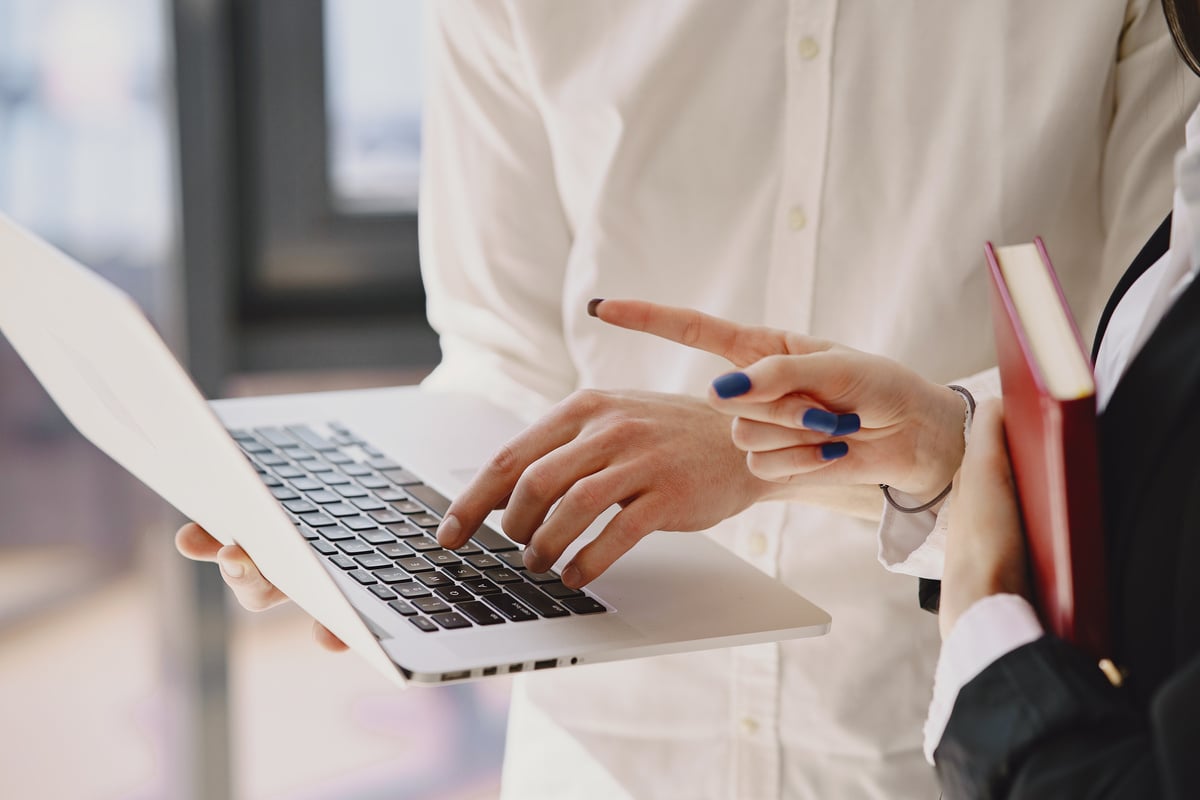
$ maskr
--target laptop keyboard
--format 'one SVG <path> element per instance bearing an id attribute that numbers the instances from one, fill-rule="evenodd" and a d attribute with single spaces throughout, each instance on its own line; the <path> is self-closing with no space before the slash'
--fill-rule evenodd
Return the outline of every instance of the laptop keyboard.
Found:
<path id="1" fill-rule="evenodd" d="M 586 592 L 566 587 L 555 572 L 532 573 L 525 569 L 519 546 L 487 526 L 481 527 L 467 544 L 455 551 L 442 548 L 433 536 L 450 501 L 338 423 L 328 423 L 329 434 L 323 435 L 304 425 L 228 431 L 313 549 L 372 593 L 378 600 L 420 630 L 431 632 L 606 612 L 608 608 Z"/>

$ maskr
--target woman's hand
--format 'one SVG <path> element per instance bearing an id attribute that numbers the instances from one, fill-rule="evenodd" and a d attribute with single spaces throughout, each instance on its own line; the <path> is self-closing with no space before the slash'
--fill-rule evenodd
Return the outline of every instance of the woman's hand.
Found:
<path id="1" fill-rule="evenodd" d="M 922 500 L 935 497 L 950 480 L 962 459 L 964 404 L 957 392 L 928 381 L 895 362 L 823 340 L 771 328 L 740 325 L 691 310 L 632 300 L 604 300 L 591 303 L 591 313 L 609 324 L 651 334 L 724 357 L 742 371 L 718 377 L 707 395 L 711 407 L 733 417 L 732 441 L 747 454 L 747 465 L 753 474 L 768 481 L 813 486 L 884 483 Z"/>
<path id="2" fill-rule="evenodd" d="M 939 617 L 939 625 L 943 640 L 947 637 L 960 616 L 975 602 L 993 594 L 1015 594 L 1030 597 L 1029 578 L 1023 534 L 1012 474 L 1005 443 L 1001 404 L 997 399 L 981 403 L 975 414 L 970 439 L 951 498 Z"/>
<path id="3" fill-rule="evenodd" d="M 193 560 L 218 563 L 223 580 L 232 589 L 240 604 L 249 611 L 261 611 L 289 601 L 288 597 L 265 578 L 244 550 L 236 545 L 224 546 L 196 523 L 186 523 L 176 534 L 176 547 L 181 554 Z M 317 643 L 326 650 L 337 652 L 348 650 L 347 646 L 334 634 L 314 619 L 313 623 L 313 636 Z"/>

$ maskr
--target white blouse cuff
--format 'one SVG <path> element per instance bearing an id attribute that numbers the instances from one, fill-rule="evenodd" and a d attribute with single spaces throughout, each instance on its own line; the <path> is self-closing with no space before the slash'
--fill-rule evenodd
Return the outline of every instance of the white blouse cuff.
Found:
<path id="1" fill-rule="evenodd" d="M 940 742 L 961 688 L 1003 655 L 1043 636 L 1043 629 L 1031 604 L 1022 596 L 1011 594 L 998 594 L 986 597 L 974 603 L 960 617 L 943 643 L 935 674 L 933 695 L 924 729 L 924 752 L 930 764 L 934 764 L 933 755 Z"/>

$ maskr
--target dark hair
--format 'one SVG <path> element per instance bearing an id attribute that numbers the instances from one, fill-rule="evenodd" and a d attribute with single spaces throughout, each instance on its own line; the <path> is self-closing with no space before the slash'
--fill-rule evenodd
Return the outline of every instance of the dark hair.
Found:
<path id="1" fill-rule="evenodd" d="M 1162 6 L 1172 35 L 1178 51 L 1192 71 L 1200 75 L 1200 12 L 1200 2 L 1196 0 L 1162 0 Z"/>

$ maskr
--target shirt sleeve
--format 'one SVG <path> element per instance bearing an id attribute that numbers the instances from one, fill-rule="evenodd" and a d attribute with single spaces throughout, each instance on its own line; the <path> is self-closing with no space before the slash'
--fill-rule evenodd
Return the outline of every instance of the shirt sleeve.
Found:
<path id="1" fill-rule="evenodd" d="M 1043 629 L 1032 606 L 1024 597 L 1011 594 L 999 594 L 986 597 L 974 603 L 961 615 L 943 644 L 936 669 L 933 695 L 924 729 L 924 752 L 930 764 L 934 764 L 934 753 L 942 737 L 960 690 L 987 667 L 1002 656 L 1042 636 Z"/>
<path id="2" fill-rule="evenodd" d="M 575 388 L 575 370 L 562 333 L 562 288 L 572 238 L 558 189 L 549 137 L 528 66 L 510 27 L 506 5 L 488 0 L 426 4 L 426 59 L 428 79 L 423 127 L 423 154 L 419 220 L 421 260 L 429 321 L 440 337 L 442 360 L 423 385 L 430 389 L 476 393 L 530 420 Z"/>
<path id="3" fill-rule="evenodd" d="M 888 571 L 936 580 L 941 579 L 944 557 L 945 539 L 949 504 L 948 500 L 938 508 L 915 514 L 899 512 L 884 500 L 878 532 L 878 560 Z M 952 383 L 967 389 L 978 403 L 986 399 L 1000 396 L 999 370 L 992 368 Z M 892 495 L 900 504 L 911 507 L 919 506 L 923 500 L 892 490 Z M 964 441 L 969 433 L 970 415 L 964 418 Z"/>

